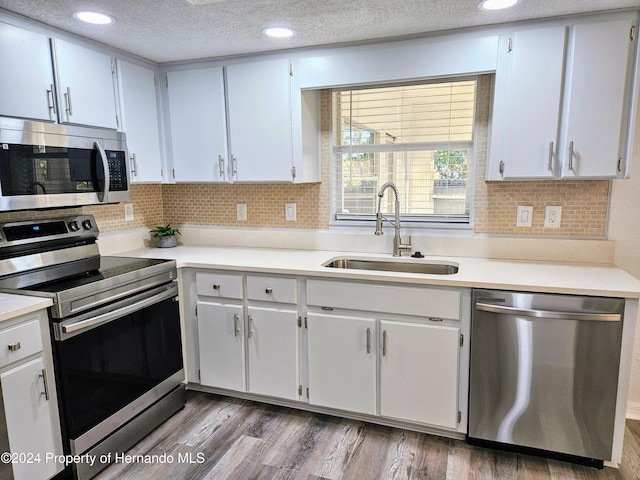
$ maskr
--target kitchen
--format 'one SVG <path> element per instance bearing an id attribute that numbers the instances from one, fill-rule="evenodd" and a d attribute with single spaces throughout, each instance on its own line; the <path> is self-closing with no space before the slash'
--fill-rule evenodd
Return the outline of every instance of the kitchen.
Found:
<path id="1" fill-rule="evenodd" d="M 327 254 L 312 267 L 259 267 L 263 261 L 253 249 L 257 247 L 346 252 L 362 254 L 388 254 L 392 251 L 390 228 L 383 237 L 373 237 L 374 225 L 359 231 L 332 228 L 330 181 L 314 182 L 315 171 L 306 164 L 297 164 L 297 178 L 310 183 L 243 183 L 242 155 L 238 155 L 238 183 L 228 183 L 228 176 L 237 168 L 224 156 L 214 162 L 225 179 L 192 184 L 204 176 L 202 168 L 195 164 L 195 174 L 183 170 L 179 162 L 168 163 L 171 152 L 175 153 L 180 132 L 171 130 L 176 122 L 155 133 L 160 140 L 174 139 L 173 144 L 162 149 L 158 140 L 156 165 L 162 166 L 139 184 L 131 171 L 131 197 L 128 218 L 122 204 L 47 211 L 46 217 L 93 214 L 100 229 L 100 254 L 114 255 L 148 246 L 150 242 L 148 230 L 155 225 L 170 223 L 180 226 L 182 246 L 245 246 L 253 265 L 235 260 L 247 269 L 302 275 L 301 271 L 322 270 L 321 264 L 331 257 Z M 412 248 L 429 256 L 458 257 L 457 252 L 464 251 L 464 256 L 533 261 L 616 264 L 638 277 L 640 270 L 636 244 L 637 226 L 632 220 L 638 200 L 632 166 L 630 179 L 569 182 L 543 181 L 527 182 L 535 188 L 522 188 L 522 182 L 486 182 L 485 162 L 480 151 L 476 153 L 473 232 L 465 235 L 450 232 L 422 235 L 411 229 Z M 633 359 L 627 415 L 636 419 L 640 396 L 637 377 L 638 349 L 636 345 Z M 228 270 L 230 265 L 216 260 L 206 266 L 202 260 L 183 260 L 181 278 L 190 277 L 195 285 L 198 267 Z M 542 225 L 545 206 L 563 205 L 560 230 L 550 230 Z M 39 220 L 45 216 L 41 210 L 2 213 L 1 222 Z M 60 44 L 72 37 L 7 13 L 3 20 L 38 29 L 61 38 Z M 158 71 L 157 65 L 120 52 L 118 58 L 119 73 L 141 64 Z M 533 227 L 516 227 L 516 206 L 533 206 Z M 168 93 L 157 86 L 161 101 L 156 103 L 166 123 L 167 104 L 172 115 L 180 111 Z M 179 72 L 184 71 L 184 61 L 161 67 L 171 86 L 181 81 Z M 322 180 L 331 178 L 329 154 L 322 154 Z M 323 113 L 323 149 L 329 148 L 328 113 Z M 329 111 L 329 94 L 323 93 L 317 100 L 316 108 Z M 294 69 L 303 75 L 313 67 L 301 57 Z M 412 38 L 396 45 L 410 49 L 420 48 L 421 40 Z M 478 31 L 455 32 L 471 43 L 481 36 Z M 186 352 L 187 375 L 194 375 L 195 358 Z M 311 50 L 313 56 L 331 61 L 331 50 Z M 130 166 L 143 174 L 145 166 L 139 153 Z M 295 204 L 295 221 L 286 219 L 285 204 Z M 222 62 L 203 62 L 204 70 L 214 71 Z M 138 250 L 143 255 L 174 255 L 152 250 Z M 129 129 L 131 119 L 130 110 L 125 109 L 123 121 Z M 137 148 L 127 130 L 129 154 Z M 238 220 L 238 205 L 244 205 L 245 220 Z M 459 278 L 470 273 L 461 260 Z M 532 283 L 516 279 L 512 284 L 531 287 Z M 181 307 L 185 309 L 188 293 L 182 291 Z M 320 82 L 317 76 L 295 81 Z M 446 280 L 430 280 L 431 284 L 447 285 Z M 172 168 L 176 173 L 176 182 L 168 177 Z M 0 6 L 12 10 L 11 2 L 3 2 Z M 127 103 L 127 90 L 118 93 Z M 543 291 L 558 291 L 550 287 L 538 286 Z M 586 216 L 579 206 L 589 204 Z M 196 115 L 196 109 L 192 107 L 186 114 Z M 74 107 L 78 111 L 82 105 L 76 100 Z M 617 7 L 638 7 L 633 3 Z M 456 38 L 451 38 L 451 49 L 455 46 Z M 496 280 L 494 285 L 504 285 L 504 281 Z M 240 300 L 227 302 L 239 306 Z M 605 285 L 601 290 L 616 290 Z M 492 69 L 475 67 L 481 71 Z M 484 102 L 489 105 L 487 93 Z M 283 303 L 294 305 L 293 300 Z"/>

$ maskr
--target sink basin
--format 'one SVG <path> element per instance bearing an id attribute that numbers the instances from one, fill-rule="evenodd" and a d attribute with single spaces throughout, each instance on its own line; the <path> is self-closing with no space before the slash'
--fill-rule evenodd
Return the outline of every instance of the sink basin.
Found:
<path id="1" fill-rule="evenodd" d="M 322 265 L 329 268 L 371 270 L 410 273 L 445 275 L 450 275 L 458 272 L 458 266 L 450 263 L 426 263 L 406 261 L 380 260 L 350 258 L 339 258 Z"/>

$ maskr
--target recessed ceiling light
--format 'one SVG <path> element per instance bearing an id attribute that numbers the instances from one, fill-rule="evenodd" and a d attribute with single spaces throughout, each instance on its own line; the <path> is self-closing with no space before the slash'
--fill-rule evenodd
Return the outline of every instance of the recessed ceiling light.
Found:
<path id="1" fill-rule="evenodd" d="M 88 11 L 79 11 L 73 13 L 73 17 L 81 21 L 88 23 L 99 25 L 105 25 L 115 23 L 115 19 L 108 15 L 96 12 Z"/>
<path id="2" fill-rule="evenodd" d="M 478 6 L 479 9 L 488 11 L 499 10 L 509 8 L 514 6 L 522 0 L 481 0 Z"/>
<path id="3" fill-rule="evenodd" d="M 286 38 L 294 36 L 297 32 L 293 29 L 289 27 L 282 27 L 270 26 L 272 27 L 267 27 L 262 30 L 263 34 L 269 37 L 276 38 Z"/>

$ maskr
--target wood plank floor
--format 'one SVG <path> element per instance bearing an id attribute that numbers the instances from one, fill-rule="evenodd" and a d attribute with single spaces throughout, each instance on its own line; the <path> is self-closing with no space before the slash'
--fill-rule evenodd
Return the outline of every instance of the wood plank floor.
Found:
<path id="1" fill-rule="evenodd" d="M 173 457 L 173 462 L 161 460 L 153 463 L 131 462 L 111 465 L 95 478 L 99 480 L 168 480 L 225 479 L 316 480 L 433 479 L 437 480 L 482 479 L 564 480 L 613 479 L 631 480 L 640 479 L 640 421 L 627 421 L 622 464 L 619 469 L 607 468 L 600 470 L 547 459 L 474 447 L 460 441 L 254 402 L 191 391 L 187 393 L 187 406 L 131 449 L 129 455 L 165 455 Z"/>

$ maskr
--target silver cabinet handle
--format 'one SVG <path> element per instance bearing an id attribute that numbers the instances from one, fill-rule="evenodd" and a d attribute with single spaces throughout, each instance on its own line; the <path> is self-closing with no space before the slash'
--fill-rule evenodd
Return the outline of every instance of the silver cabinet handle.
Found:
<path id="1" fill-rule="evenodd" d="M 218 163 L 219 171 L 219 175 L 223 180 L 225 176 L 224 173 L 224 159 L 221 154 L 220 156 L 219 154 Z"/>
<path id="2" fill-rule="evenodd" d="M 384 356 L 386 356 L 387 344 L 387 330 L 383 331 L 383 337 L 382 354 Z"/>
<path id="3" fill-rule="evenodd" d="M 137 172 L 136 155 L 137 154 L 133 153 L 130 158 L 131 160 L 131 172 L 133 176 L 137 176 Z"/>
<path id="4" fill-rule="evenodd" d="M 370 354 L 371 352 L 371 329 L 369 328 L 367 328 L 366 333 L 366 350 L 367 354 Z"/>
<path id="5" fill-rule="evenodd" d="M 8 350 L 14 352 L 20 349 L 21 347 L 21 346 L 20 342 L 15 342 L 8 344 Z"/>
<path id="6" fill-rule="evenodd" d="M 248 323 L 249 329 L 248 334 L 248 338 L 251 338 L 254 332 L 253 329 L 253 320 L 251 316 L 249 316 L 248 319 Z"/>
<path id="7" fill-rule="evenodd" d="M 41 392 L 41 395 L 45 395 L 45 398 L 48 402 L 50 398 L 49 391 L 48 383 L 45 369 L 41 369 L 41 374 L 38 375 L 43 379 L 44 392 Z"/>
<path id="8" fill-rule="evenodd" d="M 238 337 L 240 333 L 239 322 L 239 318 L 238 314 L 234 314 L 234 336 L 237 337 Z"/>
<path id="9" fill-rule="evenodd" d="M 221 288 L 222 287 L 218 284 L 214 284 L 213 286 L 212 284 L 212 288 L 215 290 L 220 290 Z"/>
<path id="10" fill-rule="evenodd" d="M 48 106 L 49 110 L 51 110 L 54 115 L 56 114 L 55 99 L 54 95 L 53 86 L 54 85 L 50 84 L 50 89 L 47 90 L 47 94 Z"/>
<path id="11" fill-rule="evenodd" d="M 553 152 L 554 142 L 552 141 L 549 146 L 548 166 L 548 170 L 551 171 L 553 170 Z"/>
<path id="12" fill-rule="evenodd" d="M 617 313 L 578 312 L 551 311 L 532 309 L 526 309 L 504 305 L 497 305 L 489 303 L 484 303 L 479 302 L 474 306 L 478 310 L 494 313 L 502 314 L 527 316 L 535 318 L 561 320 L 594 321 L 621 321 L 621 314 Z"/>
<path id="13" fill-rule="evenodd" d="M 237 159 L 233 154 L 232 156 L 232 176 L 236 178 L 237 179 L 238 172 L 237 171 Z"/>
<path id="14" fill-rule="evenodd" d="M 67 87 L 66 92 L 64 94 L 66 105 L 66 109 L 65 109 L 69 116 L 72 116 L 73 114 L 72 106 L 71 97 L 70 87 Z"/>
<path id="15" fill-rule="evenodd" d="M 265 291 L 266 294 L 271 295 L 273 293 L 273 289 L 271 288 L 266 288 Z"/>
<path id="16" fill-rule="evenodd" d="M 573 167 L 574 147 L 574 143 L 572 140 L 569 144 L 569 158 L 568 167 L 569 171 L 573 171 Z"/>

